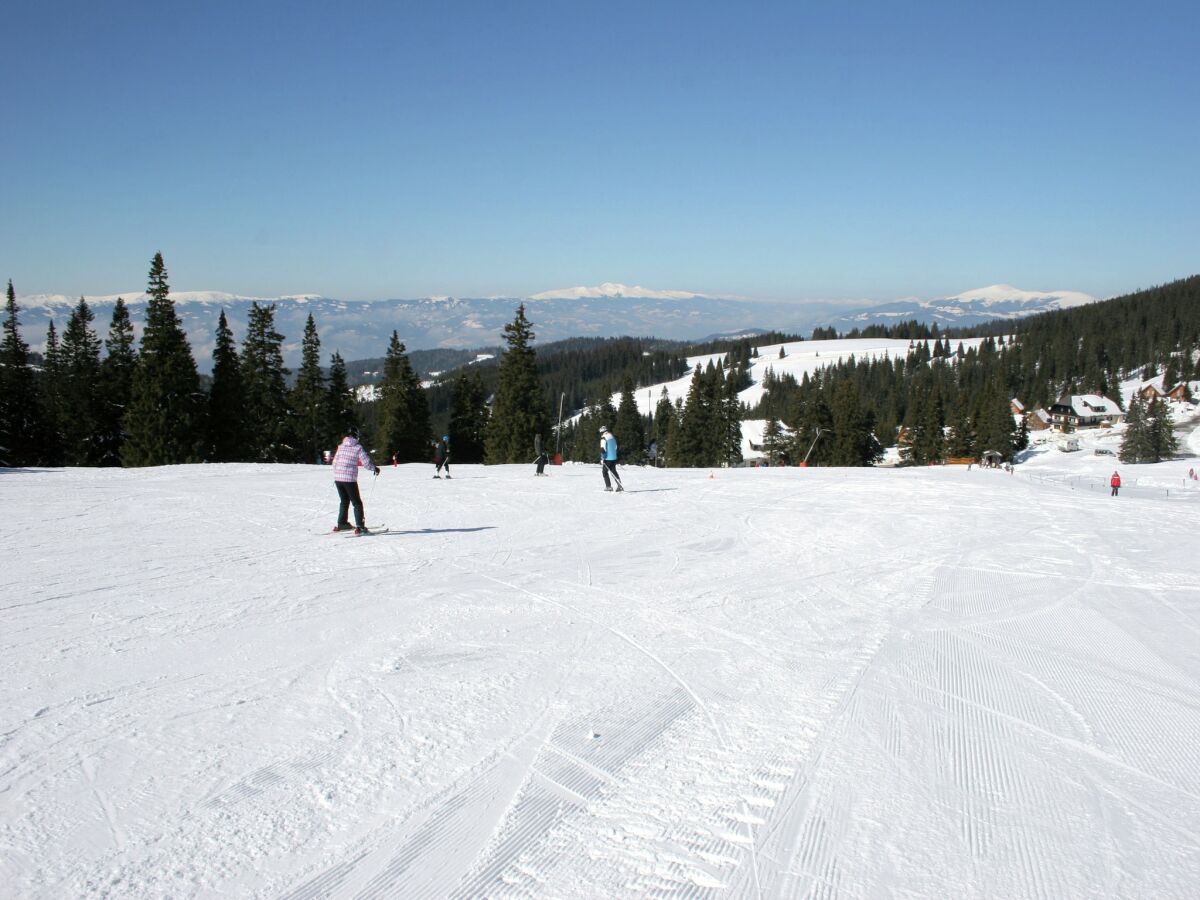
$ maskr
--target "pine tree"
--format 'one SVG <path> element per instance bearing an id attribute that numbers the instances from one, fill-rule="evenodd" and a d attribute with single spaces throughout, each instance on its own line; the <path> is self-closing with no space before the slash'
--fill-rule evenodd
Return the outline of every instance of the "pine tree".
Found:
<path id="1" fill-rule="evenodd" d="M 484 458 L 488 416 L 487 399 L 481 376 L 477 370 L 468 373 L 465 369 L 460 369 L 453 385 L 448 433 L 455 461 L 463 463 L 482 463 Z"/>
<path id="2" fill-rule="evenodd" d="M 64 465 L 64 435 L 63 430 L 65 415 L 63 404 L 64 380 L 61 347 L 54 321 L 49 321 L 42 371 L 39 380 L 39 399 L 46 428 L 42 443 L 42 456 L 44 464 L 57 466 Z"/>
<path id="3" fill-rule="evenodd" d="M 799 463 L 806 463 L 811 466 L 829 465 L 831 461 L 831 438 L 834 424 L 831 412 L 820 391 L 810 386 L 807 377 L 800 387 L 804 393 L 790 419 L 793 432 L 791 457 Z"/>
<path id="4" fill-rule="evenodd" d="M 767 419 L 764 430 L 762 449 L 767 458 L 768 464 L 772 466 L 786 464 L 789 441 L 783 432 L 777 419 L 773 417 Z"/>
<path id="5" fill-rule="evenodd" d="M 99 427 L 101 419 L 101 399 L 99 394 L 100 352 L 101 343 L 91 326 L 95 317 L 82 296 L 77 306 L 73 309 L 63 336 L 60 363 L 60 379 L 61 429 L 65 464 L 72 466 L 94 466 L 102 459 Z"/>
<path id="6" fill-rule="evenodd" d="M 123 421 L 131 399 L 134 374 L 137 363 L 134 332 L 127 308 L 122 298 L 118 297 L 113 310 L 108 335 L 105 340 L 105 356 L 100 365 L 99 382 L 100 407 L 98 424 L 99 464 L 106 466 L 121 465 L 121 449 L 125 439 Z"/>
<path id="7" fill-rule="evenodd" d="M 29 351 L 19 332 L 19 311 L 12 282 L 8 280 L 6 310 L 3 326 L 3 339 L 0 343 L 0 465 L 12 467 L 32 465 L 40 461 L 41 446 L 40 439 L 44 432 L 44 424 L 35 388 L 35 375 L 29 363 Z"/>
<path id="8" fill-rule="evenodd" d="M 640 464 L 644 461 L 645 447 L 645 440 L 643 422 L 634 397 L 634 384 L 631 376 L 626 375 L 623 381 L 622 393 L 612 431 L 617 439 L 621 461 L 625 464 Z"/>
<path id="9" fill-rule="evenodd" d="M 375 446 L 385 459 L 394 458 L 400 462 L 424 462 L 431 458 L 430 442 L 431 430 L 428 404 L 423 389 L 397 332 L 393 331 L 386 357 L 380 399 L 378 432 Z"/>
<path id="10" fill-rule="evenodd" d="M 668 451 L 672 441 L 672 436 L 678 428 L 678 420 L 676 408 L 670 400 L 667 388 L 663 385 L 655 411 L 654 422 L 654 438 L 656 445 L 658 466 L 677 465 L 669 458 Z"/>
<path id="11" fill-rule="evenodd" d="M 240 360 L 232 332 L 223 309 L 219 316 L 212 358 L 212 378 L 208 399 L 208 426 L 207 459 L 213 462 L 232 462 L 253 459 L 252 450 L 247 444 L 246 421 L 246 400 Z"/>
<path id="12" fill-rule="evenodd" d="M 530 345 L 535 336 L 521 303 L 513 321 L 503 328 L 507 348 L 500 361 L 498 377 L 487 434 L 485 460 L 489 464 L 528 462 L 536 433 L 548 434 L 546 424 L 548 417 L 546 400 L 538 378 L 535 349 Z"/>
<path id="13" fill-rule="evenodd" d="M 857 387 L 851 380 L 844 380 L 835 388 L 831 410 L 833 425 L 830 453 L 830 464 L 840 466 L 870 466 L 880 457 L 882 451 L 872 430 L 873 419 L 870 413 L 862 407 Z"/>
<path id="14" fill-rule="evenodd" d="M 336 446 L 352 427 L 357 425 L 358 421 L 354 394 L 349 384 L 348 375 L 344 361 L 339 352 L 334 352 L 331 357 L 331 361 L 326 399 L 327 430 L 325 434 L 325 448 L 329 449 Z"/>
<path id="15" fill-rule="evenodd" d="M 998 386 L 994 386 L 984 397 L 976 423 L 977 445 L 981 452 L 992 450 L 1000 453 L 1005 461 L 1011 462 L 1016 442 L 1016 424 L 1011 409 L 1011 400 Z"/>
<path id="16" fill-rule="evenodd" d="M 322 450 L 326 443 L 325 435 L 329 428 L 325 381 L 320 362 L 320 341 L 313 317 L 310 312 L 306 322 L 302 344 L 302 358 L 295 385 L 291 394 L 291 405 L 294 413 L 301 461 L 320 463 Z"/>
<path id="17" fill-rule="evenodd" d="M 167 273 L 161 253 L 156 253 L 151 263 L 148 288 L 149 299 L 141 343 L 131 389 L 131 398 L 125 419 L 126 438 L 121 451 L 123 463 L 130 466 L 167 465 L 199 461 L 203 432 L 203 410 L 198 373 L 187 339 L 169 296 Z"/>
<path id="18" fill-rule="evenodd" d="M 954 458 L 972 458 L 976 456 L 975 440 L 971 426 L 969 413 L 965 402 L 965 398 L 960 395 L 956 400 L 950 416 L 950 433 L 946 448 L 947 456 Z"/>
<path id="19" fill-rule="evenodd" d="M 671 445 L 671 465 L 678 467 L 701 467 L 711 464 L 708 449 L 709 437 L 715 426 L 715 417 L 707 387 L 704 370 L 697 364 L 694 369 L 687 397 L 684 402 L 675 439 Z"/>
<path id="20" fill-rule="evenodd" d="M 1146 415 L 1146 427 L 1148 440 L 1151 450 L 1150 462 L 1158 462 L 1173 458 L 1178 452 L 1178 441 L 1174 431 L 1173 419 L 1168 405 L 1161 398 L 1156 398 L 1151 402 Z"/>
<path id="21" fill-rule="evenodd" d="M 1153 449 L 1146 420 L 1146 406 L 1141 397 L 1135 393 L 1126 412 L 1124 433 L 1118 455 L 1121 462 L 1131 464 L 1150 460 L 1153 453 Z"/>
<path id="22" fill-rule="evenodd" d="M 718 370 L 717 376 L 718 380 L 714 385 L 716 392 L 716 406 L 718 410 L 718 422 L 716 460 L 719 464 L 735 465 L 743 460 L 742 447 L 741 416 L 742 408 L 738 396 L 740 375 L 734 367 L 722 379 Z"/>
<path id="23" fill-rule="evenodd" d="M 251 460 L 269 462 L 295 461 L 297 455 L 291 410 L 288 404 L 287 374 L 282 355 L 283 335 L 276 331 L 274 322 L 275 304 L 261 306 L 255 302 L 251 306 L 248 316 L 246 337 L 243 342 L 241 358 L 247 455 Z"/>

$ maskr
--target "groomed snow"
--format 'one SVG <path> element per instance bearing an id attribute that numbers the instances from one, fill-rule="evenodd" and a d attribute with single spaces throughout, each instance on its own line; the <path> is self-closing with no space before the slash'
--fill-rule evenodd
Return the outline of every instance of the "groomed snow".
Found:
<path id="1" fill-rule="evenodd" d="M 394 530 L 366 539 L 330 534 L 336 500 L 327 467 L 228 465 L 129 470 L 3 471 L 0 663 L 0 884 L 10 897 L 948 897 L 1195 897 L 1200 878 L 1200 584 L 1195 551 L 1200 491 L 1168 499 L 1073 490 L 1059 480 L 957 467 L 895 470 L 624 470 L 626 494 L 602 493 L 597 466 L 564 466 L 537 480 L 529 467 L 454 467 L 454 481 L 431 480 L 432 465 L 391 468 L 364 489 L 369 520 Z"/>

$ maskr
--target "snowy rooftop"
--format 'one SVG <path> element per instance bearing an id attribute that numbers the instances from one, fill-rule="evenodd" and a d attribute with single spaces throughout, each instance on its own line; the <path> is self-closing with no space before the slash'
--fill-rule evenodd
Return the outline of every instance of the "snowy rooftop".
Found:
<path id="1" fill-rule="evenodd" d="M 1121 416 L 1123 412 L 1116 402 L 1106 397 L 1093 394 L 1086 394 L 1082 395 L 1072 395 L 1070 399 L 1072 408 L 1078 413 L 1092 415 L 1110 415 Z"/>

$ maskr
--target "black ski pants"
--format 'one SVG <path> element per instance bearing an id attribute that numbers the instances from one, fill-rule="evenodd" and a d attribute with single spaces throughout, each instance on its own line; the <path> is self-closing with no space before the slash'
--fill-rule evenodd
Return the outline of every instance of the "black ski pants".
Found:
<path id="1" fill-rule="evenodd" d="M 621 480 L 617 470 L 617 460 L 602 460 L 602 472 L 606 488 L 611 487 L 610 477 L 610 473 L 615 480 L 618 486 L 621 486 Z"/>
<path id="2" fill-rule="evenodd" d="M 353 504 L 356 526 L 360 528 L 364 527 L 364 509 L 357 482 L 335 482 L 339 498 L 339 511 L 337 523 L 338 528 L 348 526 L 348 513 L 350 505 Z"/>

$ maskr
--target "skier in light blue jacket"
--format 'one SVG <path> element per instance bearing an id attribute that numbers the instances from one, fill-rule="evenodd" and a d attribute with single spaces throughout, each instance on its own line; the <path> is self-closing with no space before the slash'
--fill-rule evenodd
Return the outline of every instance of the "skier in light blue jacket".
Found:
<path id="1" fill-rule="evenodd" d="M 616 484 L 615 490 L 619 492 L 624 491 L 620 477 L 617 472 L 618 446 L 616 437 L 608 430 L 607 426 L 602 426 L 599 430 L 601 435 L 600 444 L 602 472 L 606 491 L 613 491 L 614 489 L 610 480 L 610 473 Z"/>

